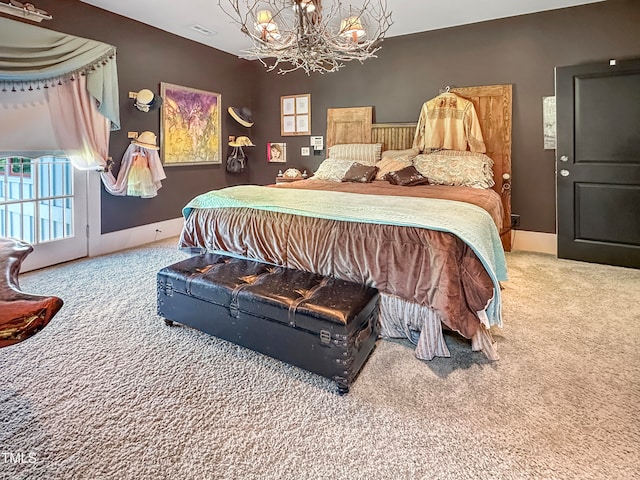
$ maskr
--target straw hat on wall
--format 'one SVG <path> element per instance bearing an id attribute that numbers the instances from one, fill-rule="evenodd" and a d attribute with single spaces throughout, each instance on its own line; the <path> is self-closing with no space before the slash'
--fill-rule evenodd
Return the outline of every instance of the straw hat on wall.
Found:
<path id="1" fill-rule="evenodd" d="M 251 117 L 251 110 L 246 107 L 228 107 L 228 112 L 237 122 L 246 127 L 252 127 L 254 124 Z"/>
<path id="2" fill-rule="evenodd" d="M 234 147 L 238 147 L 255 146 L 251 140 L 246 136 L 239 136 L 233 141 L 229 142 L 229 146 Z"/>
<path id="3" fill-rule="evenodd" d="M 133 144 L 141 147 L 149 149 L 158 150 L 159 148 L 156 143 L 157 137 L 153 132 L 147 131 L 143 131 L 137 138 L 131 141 Z"/>

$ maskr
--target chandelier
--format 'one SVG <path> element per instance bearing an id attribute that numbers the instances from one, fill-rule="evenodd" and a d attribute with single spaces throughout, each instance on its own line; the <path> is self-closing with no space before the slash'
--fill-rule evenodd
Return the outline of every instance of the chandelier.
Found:
<path id="1" fill-rule="evenodd" d="M 369 58 L 375 58 L 388 29 L 392 25 L 391 14 L 387 10 L 387 0 L 366 0 L 359 6 L 344 6 L 340 0 L 327 1 L 328 6 L 324 7 L 321 0 L 219 0 L 218 5 L 240 28 L 243 33 L 251 39 L 253 46 L 243 51 L 241 57 L 253 60 L 258 59 L 270 71 L 277 69 L 282 75 L 302 68 L 308 75 L 312 72 L 324 73 L 337 71 L 348 61 L 356 60 L 362 62 Z"/>

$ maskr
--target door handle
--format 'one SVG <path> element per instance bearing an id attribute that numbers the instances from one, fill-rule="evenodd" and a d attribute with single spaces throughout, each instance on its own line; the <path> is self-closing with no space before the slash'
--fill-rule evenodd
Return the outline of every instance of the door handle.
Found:
<path id="1" fill-rule="evenodd" d="M 561 161 L 563 162 L 567 162 L 568 160 L 568 156 L 566 155 L 562 155 L 560 158 Z"/>
<path id="2" fill-rule="evenodd" d="M 564 177 L 568 177 L 570 174 L 569 170 L 563 169 L 561 170 L 560 171 L 560 175 Z"/>

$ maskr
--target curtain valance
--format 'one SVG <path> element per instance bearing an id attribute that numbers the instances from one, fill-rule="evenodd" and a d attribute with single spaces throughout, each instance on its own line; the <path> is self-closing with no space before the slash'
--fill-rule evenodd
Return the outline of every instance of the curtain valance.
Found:
<path id="1" fill-rule="evenodd" d="M 110 130 L 116 130 L 120 128 L 117 72 L 115 47 L 104 43 L 61 33 L 0 17 L 0 88 L 3 92 L 48 88 L 73 80 L 80 76 L 86 76 L 86 87 L 90 94 L 97 102 L 99 112 L 110 120 Z"/>

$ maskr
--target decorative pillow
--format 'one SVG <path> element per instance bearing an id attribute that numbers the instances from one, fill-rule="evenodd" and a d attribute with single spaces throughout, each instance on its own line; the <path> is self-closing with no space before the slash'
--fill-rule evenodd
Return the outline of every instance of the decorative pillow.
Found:
<path id="1" fill-rule="evenodd" d="M 344 182 L 350 182 L 369 183 L 374 180 L 375 177 L 378 170 L 378 166 L 371 166 L 363 165 L 358 163 L 354 163 L 349 169 L 346 173 L 342 180 Z"/>
<path id="2" fill-rule="evenodd" d="M 420 150 L 416 147 L 408 149 L 402 150 L 391 150 L 383 151 L 381 155 L 384 160 L 385 157 L 392 158 L 407 158 L 411 160 L 419 154 Z"/>
<path id="3" fill-rule="evenodd" d="M 399 158 L 391 158 L 383 156 L 382 160 L 376 163 L 376 167 L 378 167 L 378 171 L 376 175 L 376 180 L 386 180 L 385 177 L 389 172 L 394 171 L 400 170 L 406 167 L 411 165 L 411 161 L 405 157 Z"/>
<path id="4" fill-rule="evenodd" d="M 375 144 L 345 144 L 335 145 L 329 148 L 328 153 L 329 153 L 328 158 L 346 159 L 350 159 L 364 165 L 373 165 L 381 159 L 381 153 L 382 143 L 377 143 Z"/>
<path id="5" fill-rule="evenodd" d="M 392 171 L 388 173 L 386 177 L 389 182 L 396 185 L 406 186 L 410 186 L 428 183 L 428 178 L 424 176 L 413 166 L 409 166 L 397 171 Z"/>
<path id="6" fill-rule="evenodd" d="M 429 178 L 429 183 L 433 184 L 467 186 L 477 188 L 490 188 L 495 185 L 492 168 L 493 162 L 491 158 L 481 153 L 465 151 L 447 151 L 443 150 L 434 153 L 418 155 L 414 161 L 414 165 L 420 173 Z"/>
<path id="7" fill-rule="evenodd" d="M 346 173 L 355 162 L 352 160 L 326 158 L 320 165 L 312 178 L 322 180 L 326 180 L 338 182 L 341 182 Z"/>

